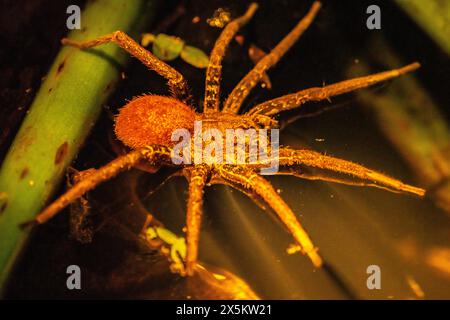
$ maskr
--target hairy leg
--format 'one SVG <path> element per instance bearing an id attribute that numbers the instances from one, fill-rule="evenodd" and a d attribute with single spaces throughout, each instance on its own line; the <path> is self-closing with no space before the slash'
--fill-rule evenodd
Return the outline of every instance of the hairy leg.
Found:
<path id="1" fill-rule="evenodd" d="M 150 69 L 153 70 L 166 79 L 167 79 L 169 87 L 173 96 L 190 106 L 191 99 L 187 83 L 183 76 L 180 73 L 170 66 L 156 57 L 151 53 L 137 43 L 130 37 L 122 31 L 116 31 L 114 32 L 91 40 L 83 41 L 77 41 L 66 38 L 62 39 L 62 44 L 76 47 L 80 49 L 86 49 L 101 45 L 106 43 L 113 42 L 120 46 L 120 47 L 139 60 Z"/>
<path id="2" fill-rule="evenodd" d="M 306 149 L 298 150 L 287 148 L 280 148 L 279 153 L 279 166 L 289 166 L 302 165 L 309 167 L 325 170 L 355 178 L 361 180 L 353 182 L 357 185 L 370 185 L 387 189 L 390 191 L 403 192 L 420 196 L 424 196 L 426 190 L 409 185 L 381 173 L 352 162 L 345 160 L 325 155 L 315 151 Z M 333 178 L 337 182 L 343 183 L 346 179 Z M 332 181 L 331 178 L 322 180 Z"/>
<path id="3" fill-rule="evenodd" d="M 86 193 L 94 188 L 99 184 L 112 178 L 122 171 L 128 170 L 131 168 L 141 160 L 144 159 L 150 162 L 156 161 L 158 158 L 163 157 L 166 159 L 170 159 L 170 151 L 166 147 L 147 147 L 142 149 L 134 150 L 127 154 L 118 157 L 99 169 L 96 169 L 91 172 L 47 207 L 35 218 L 35 222 L 41 224 L 47 221 L 68 205 Z"/>
<path id="4" fill-rule="evenodd" d="M 194 271 L 198 256 L 198 249 L 202 215 L 203 207 L 203 199 L 204 189 L 209 173 L 207 167 L 199 165 L 188 171 L 189 189 L 189 194 L 187 206 L 186 238 L 187 245 L 186 260 L 186 271 L 187 275 L 192 275 Z"/>
<path id="5" fill-rule="evenodd" d="M 415 70 L 421 66 L 416 62 L 401 68 L 378 73 L 371 75 L 343 81 L 323 87 L 316 87 L 307 89 L 291 94 L 276 98 L 258 105 L 247 112 L 247 114 L 252 116 L 259 115 L 273 116 L 280 112 L 300 107 L 302 104 L 312 101 L 321 101 L 337 95 L 348 93 L 363 88 L 368 87 L 387 80 L 394 78 L 411 71 Z"/>
<path id="6" fill-rule="evenodd" d="M 210 55 L 210 59 L 206 73 L 205 95 L 204 108 L 205 113 L 219 110 L 220 90 L 220 86 L 222 66 L 222 61 L 227 47 L 239 29 L 249 21 L 255 12 L 258 6 L 256 3 L 252 3 L 244 15 L 232 21 L 226 26 L 217 40 Z"/>
<path id="7" fill-rule="evenodd" d="M 244 168 L 241 166 L 223 165 L 217 169 L 220 176 L 224 179 L 233 183 L 241 185 L 245 188 L 253 191 L 265 201 L 272 209 L 287 228 L 301 247 L 304 254 L 308 255 L 314 266 L 319 267 L 323 264 L 323 261 L 317 252 L 317 248 L 313 244 L 308 234 L 302 226 L 291 209 L 277 193 L 269 182 L 250 169 Z"/>
<path id="8" fill-rule="evenodd" d="M 223 112 L 237 113 L 240 107 L 247 96 L 260 80 L 268 69 L 276 64 L 281 58 L 292 46 L 309 26 L 313 20 L 321 6 L 321 2 L 315 1 L 308 13 L 282 41 L 278 43 L 276 47 L 272 51 L 259 61 L 256 65 L 237 85 L 227 99 L 224 105 Z"/>

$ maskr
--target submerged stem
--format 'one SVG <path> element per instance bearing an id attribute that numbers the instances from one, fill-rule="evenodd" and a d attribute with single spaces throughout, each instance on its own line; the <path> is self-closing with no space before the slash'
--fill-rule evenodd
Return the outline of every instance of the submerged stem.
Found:
<path id="1" fill-rule="evenodd" d="M 62 47 L 43 83 L 0 169 L 0 291 L 4 293 L 6 281 L 21 249 L 26 241 L 29 232 L 20 229 L 19 224 L 33 218 L 35 214 L 41 210 L 60 182 L 67 167 L 72 161 L 98 117 L 102 105 L 110 94 L 119 75 L 120 69 L 126 60 L 126 56 L 121 49 L 113 45 L 108 45 L 94 50 L 84 51 L 69 47 Z M 121 30 L 130 34 L 139 34 L 151 18 L 155 1 L 133 0 L 96 0 L 88 3 L 81 15 L 81 30 L 75 30 L 69 34 L 69 38 L 78 40 L 94 38 L 117 30 Z"/>

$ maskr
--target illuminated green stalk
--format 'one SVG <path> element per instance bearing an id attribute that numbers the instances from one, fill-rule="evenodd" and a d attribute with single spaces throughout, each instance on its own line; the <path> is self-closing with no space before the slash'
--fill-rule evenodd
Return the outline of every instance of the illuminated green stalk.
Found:
<path id="1" fill-rule="evenodd" d="M 7 278 L 28 236 L 28 232 L 20 229 L 19 224 L 31 219 L 40 211 L 61 181 L 67 167 L 73 160 L 101 111 L 101 107 L 111 92 L 118 77 L 121 65 L 125 63 L 127 55 L 114 44 L 108 44 L 89 51 L 82 51 L 69 47 L 62 47 L 43 83 L 0 169 L 0 292 L 4 291 Z M 152 16 L 155 1 L 135 0 L 97 0 L 88 3 L 85 10 L 81 14 L 81 30 L 76 30 L 70 33 L 69 37 L 75 39 L 91 39 L 120 29 L 134 36 L 140 32 Z"/>
<path id="2" fill-rule="evenodd" d="M 450 1 L 428 0 L 396 0 L 396 3 L 416 21 L 434 40 L 436 42 L 450 55 Z"/>

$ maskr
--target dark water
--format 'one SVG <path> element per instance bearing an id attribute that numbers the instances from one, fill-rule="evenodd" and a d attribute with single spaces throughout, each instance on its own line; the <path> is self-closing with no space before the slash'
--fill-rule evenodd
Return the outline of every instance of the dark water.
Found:
<path id="1" fill-rule="evenodd" d="M 450 271 L 440 271 L 429 263 L 428 256 L 437 248 L 449 249 L 450 222 L 447 215 L 430 201 L 370 188 L 361 188 L 301 180 L 290 177 L 269 178 L 304 224 L 328 265 L 328 269 L 314 270 L 309 261 L 300 254 L 288 255 L 285 250 L 293 241 L 274 217 L 260 209 L 244 196 L 226 187 L 216 186 L 207 189 L 200 253 L 201 260 L 230 270 L 245 279 L 262 297 L 287 299 L 312 298 L 418 298 L 410 283 L 417 282 L 427 298 L 450 298 Z M 305 88 L 343 80 L 348 66 L 358 59 L 381 71 L 372 56 L 383 54 L 371 44 L 373 39 L 383 37 L 398 56 L 408 63 L 419 59 L 423 66 L 417 73 L 418 78 L 448 120 L 448 83 L 448 57 L 390 1 L 326 1 L 315 22 L 294 47 L 269 74 L 273 87 L 271 91 L 258 88 L 246 101 L 247 108 L 265 100 Z M 294 146 L 307 145 L 321 151 L 371 167 L 413 184 L 417 183 L 416 177 L 379 129 L 373 119 L 354 95 L 333 99 L 332 104 L 344 106 L 316 117 L 300 119 L 283 132 L 281 142 Z M 57 275 L 68 260 L 62 252 L 72 250 L 70 257 L 90 269 L 96 260 L 104 262 L 103 273 L 108 273 L 123 257 L 126 246 L 114 245 L 114 237 L 106 232 L 100 232 L 95 251 L 67 240 L 67 216 L 61 216 L 58 220 L 37 230 L 13 280 L 10 292 L 11 297 L 53 297 L 64 294 L 58 282 L 66 275 Z M 305 13 L 311 1 L 262 1 L 254 20 L 241 31 L 247 41 L 254 43 L 267 52 L 286 34 Z M 208 1 L 195 0 L 186 2 L 187 12 L 163 32 L 183 38 L 186 42 L 209 52 L 220 31 L 203 22 L 219 7 L 227 7 L 235 16 L 245 11 L 247 3 L 243 1 Z M 184 223 L 186 195 L 186 182 L 176 178 L 143 202 L 170 229 L 180 234 Z M 168 94 L 164 82 L 134 60 L 125 71 L 126 76 L 107 105 L 111 113 L 115 113 L 125 100 L 142 93 Z M 81 169 L 98 166 L 114 158 L 106 133 L 112 126 L 106 111 L 74 165 Z M 244 48 L 233 42 L 223 63 L 223 98 L 253 65 Z M 179 59 L 172 64 L 186 77 L 199 105 L 203 96 L 204 84 L 204 70 L 195 69 Z M 103 210 L 120 210 L 116 185 L 125 182 L 119 178 L 93 195 L 103 200 L 97 206 Z M 382 9 L 382 30 L 369 31 L 365 25 L 367 5 L 377 3 Z M 368 290 L 366 286 L 368 265 L 379 265 L 382 273 L 382 290 Z M 169 2 L 161 6 L 157 21 L 147 30 L 152 31 L 177 5 Z M 305 112 L 331 105 L 325 101 L 305 108 Z M 97 290 L 91 296 L 109 296 L 108 291 Z M 191 23 L 194 16 L 200 16 L 200 24 Z M 64 19 L 64 15 L 55 13 L 55 19 Z M 387 90 L 386 86 L 374 90 Z"/>

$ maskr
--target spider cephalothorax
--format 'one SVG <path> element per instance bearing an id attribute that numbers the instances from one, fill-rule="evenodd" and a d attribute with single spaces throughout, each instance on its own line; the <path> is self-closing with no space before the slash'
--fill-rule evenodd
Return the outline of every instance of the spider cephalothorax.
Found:
<path id="1" fill-rule="evenodd" d="M 309 101 L 318 101 L 369 86 L 416 69 L 420 64 L 414 63 L 398 69 L 344 81 L 326 86 L 307 89 L 259 104 L 243 114 L 239 114 L 239 109 L 249 93 L 261 80 L 267 70 L 278 62 L 312 22 L 320 7 L 320 2 L 314 2 L 308 13 L 275 48 L 258 62 L 255 66 L 236 86 L 221 107 L 220 98 L 221 63 L 227 47 L 240 27 L 247 23 L 256 11 L 257 5 L 252 3 L 246 13 L 228 24 L 222 32 L 211 53 L 206 75 L 205 99 L 202 113 L 196 113 L 190 104 L 189 90 L 183 76 L 171 67 L 158 59 L 121 31 L 83 42 L 64 39 L 62 43 L 84 49 L 110 42 L 114 42 L 139 60 L 145 65 L 167 79 L 172 97 L 166 97 L 150 95 L 136 98 L 122 108 L 116 120 L 115 131 L 118 138 L 133 150 L 129 153 L 118 157 L 101 168 L 93 170 L 50 205 L 35 219 L 39 223 L 43 223 L 55 215 L 62 209 L 102 182 L 144 161 L 154 166 L 174 165 L 171 156 L 173 144 L 171 137 L 174 130 L 183 128 L 191 132 L 196 121 L 202 122 L 205 128 L 215 128 L 221 132 L 231 129 L 263 128 L 267 129 L 276 128 L 278 122 L 273 118 L 280 112 L 297 108 Z M 229 185 L 243 192 L 257 202 L 275 213 L 298 243 L 303 253 L 307 255 L 316 267 L 320 267 L 323 261 L 312 241 L 292 211 L 267 180 L 260 175 L 259 169 L 267 166 L 267 161 L 258 160 L 250 163 L 179 163 L 180 172 L 187 178 L 189 184 L 187 208 L 186 237 L 187 241 L 186 274 L 192 274 L 196 266 L 204 189 L 207 183 Z M 351 185 L 372 186 L 389 190 L 423 196 L 425 191 L 354 163 L 305 149 L 297 150 L 287 147 L 280 147 L 277 154 L 279 169 L 275 174 L 292 175 L 307 179 L 329 181 Z"/>

